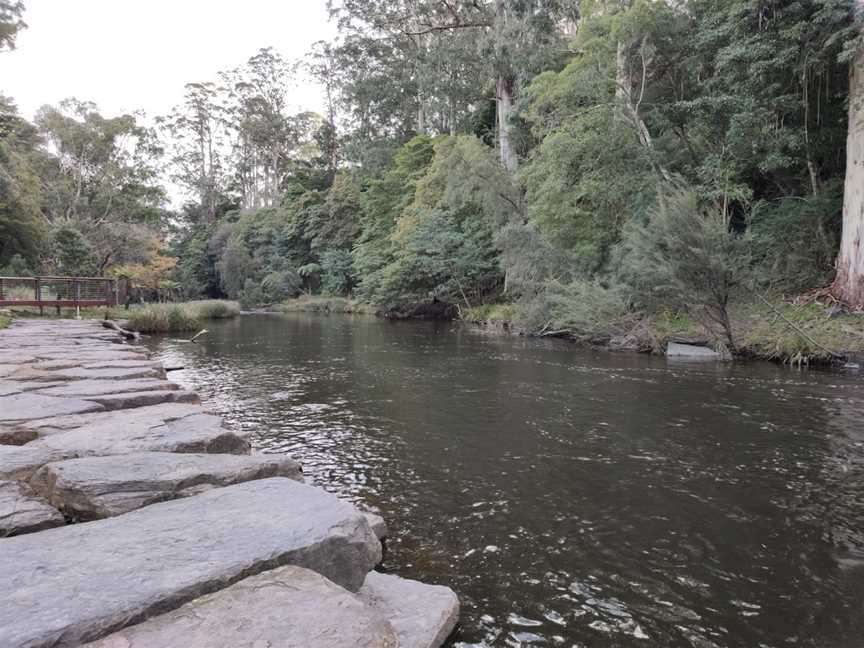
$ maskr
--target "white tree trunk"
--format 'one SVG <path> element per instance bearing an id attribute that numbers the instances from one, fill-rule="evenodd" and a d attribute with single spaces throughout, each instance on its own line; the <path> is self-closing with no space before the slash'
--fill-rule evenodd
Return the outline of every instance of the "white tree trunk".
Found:
<path id="1" fill-rule="evenodd" d="M 518 169 L 518 160 L 513 147 L 510 136 L 511 123 L 510 122 L 513 105 L 512 83 L 503 77 L 499 77 L 496 91 L 499 153 L 502 166 L 512 173 Z"/>
<path id="2" fill-rule="evenodd" d="M 850 66 L 848 125 L 842 232 L 842 239 L 837 264 L 837 274 L 833 288 L 834 295 L 856 309 L 864 309 L 864 47 L 859 47 Z M 859 20 L 864 16 L 864 0 L 855 0 Z"/>

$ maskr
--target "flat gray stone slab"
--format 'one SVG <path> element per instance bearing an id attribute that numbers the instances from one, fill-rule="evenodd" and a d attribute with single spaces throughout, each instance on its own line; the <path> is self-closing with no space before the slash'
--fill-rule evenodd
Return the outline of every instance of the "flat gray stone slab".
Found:
<path id="1" fill-rule="evenodd" d="M 204 409 L 200 405 L 188 404 L 167 403 L 158 405 L 147 406 L 127 411 L 107 412 L 99 412 L 81 415 L 69 415 L 38 419 L 21 423 L 20 426 L 36 430 L 41 437 L 86 426 L 99 426 L 109 429 L 128 426 L 150 426 L 177 419 L 196 413 L 203 413 Z"/>
<path id="2" fill-rule="evenodd" d="M 378 612 L 391 623 L 398 636 L 400 648 L 437 648 L 441 646 L 454 629 L 459 617 L 459 604 L 458 597 L 450 588 L 426 584 L 392 575 L 370 572 L 358 594 L 367 605 Z"/>
<path id="3" fill-rule="evenodd" d="M 152 505 L 117 517 L 45 531 L 0 542 L 0 638 L 0 646 L 38 648 L 73 646 L 100 638 L 148 617 L 172 610 L 196 598 L 224 588 L 244 578 L 288 564 L 312 569 L 347 589 L 356 591 L 380 556 L 381 547 L 359 510 L 322 490 L 285 478 L 270 478 L 212 490 L 196 496 Z"/>
<path id="4" fill-rule="evenodd" d="M 12 481 L 0 481 L 0 539 L 63 525 L 65 521 L 59 511 L 34 495 L 26 485 L 20 482 Z"/>
<path id="5" fill-rule="evenodd" d="M 66 384 L 65 382 L 61 381 L 50 382 L 48 383 L 28 381 L 10 381 L 0 379 L 0 397 L 21 393 L 27 391 L 31 391 L 48 387 L 54 387 Z"/>
<path id="6" fill-rule="evenodd" d="M 73 457 L 76 455 L 65 451 L 48 448 L 33 447 L 31 443 L 22 446 L 8 445 L 0 445 L 0 480 L 29 480 L 36 471 L 47 463 Z"/>
<path id="7" fill-rule="evenodd" d="M 185 454 L 163 453 L 134 453 L 129 455 L 84 458 L 62 461 L 43 466 L 30 481 L 34 491 L 71 518 L 78 520 L 92 520 L 115 516 L 158 502 L 194 495 L 206 489 L 271 477 L 285 477 L 299 481 L 303 479 L 300 465 L 289 457 L 276 455 Z"/>
<path id="8" fill-rule="evenodd" d="M 719 360 L 722 356 L 715 351 L 707 347 L 679 343 L 673 342 L 669 342 L 667 349 L 667 356 L 680 359 L 707 360 Z"/>
<path id="9" fill-rule="evenodd" d="M 56 397 L 30 392 L 23 392 L 0 397 L 0 423 L 29 420 L 53 416 L 82 413 L 103 410 L 103 406 L 95 402 L 81 399 Z"/>
<path id="10" fill-rule="evenodd" d="M 201 413 L 199 407 L 197 412 L 166 421 L 148 416 L 134 417 L 101 418 L 98 422 L 84 425 L 75 429 L 46 436 L 30 443 L 26 447 L 37 449 L 44 449 L 62 453 L 67 457 L 79 457 L 148 452 L 219 453 L 248 454 L 250 447 L 248 439 L 223 428 L 221 418 L 214 415 Z M 141 411 L 146 408 L 140 408 L 123 412 Z"/>
<path id="11" fill-rule="evenodd" d="M 40 394 L 55 396 L 86 398 L 90 396 L 95 396 L 126 393 L 131 392 L 165 390 L 179 390 L 180 386 L 169 381 L 156 379 L 138 379 L 123 381 L 83 380 L 66 383 L 60 383 L 56 386 L 44 387 L 38 387 Z M 35 383 L 16 383 L 22 385 L 28 385 L 32 387 Z M 0 383 L 1 390 L 4 383 Z"/>
<path id="12" fill-rule="evenodd" d="M 49 372 L 55 379 L 64 379 L 71 380 L 84 379 L 107 380 L 146 378 L 165 378 L 165 372 L 160 364 L 141 367 L 113 368 L 94 368 L 90 369 L 81 367 L 60 370 Z"/>
<path id="13" fill-rule="evenodd" d="M 180 390 L 152 390 L 117 394 L 89 396 L 88 400 L 98 403 L 106 410 L 116 410 L 136 408 L 163 403 L 181 403 L 200 404 L 200 399 L 195 392 Z"/>
<path id="14" fill-rule="evenodd" d="M 297 567 L 282 567 L 243 580 L 221 591 L 201 597 L 173 611 L 128 628 L 87 646 L 91 648 L 258 648 L 399 648 L 398 640 L 390 624 L 365 606 L 356 596 L 312 571 Z"/>

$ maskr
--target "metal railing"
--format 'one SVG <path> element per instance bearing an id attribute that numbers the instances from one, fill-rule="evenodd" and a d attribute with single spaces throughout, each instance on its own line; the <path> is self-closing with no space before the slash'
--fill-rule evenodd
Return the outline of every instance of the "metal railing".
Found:
<path id="1" fill-rule="evenodd" d="M 108 278 L 36 276 L 38 277 L 0 277 L 0 306 L 24 306 L 39 307 L 41 312 L 44 307 L 69 308 L 76 308 L 90 306 L 116 306 L 118 302 L 118 289 L 117 280 Z"/>

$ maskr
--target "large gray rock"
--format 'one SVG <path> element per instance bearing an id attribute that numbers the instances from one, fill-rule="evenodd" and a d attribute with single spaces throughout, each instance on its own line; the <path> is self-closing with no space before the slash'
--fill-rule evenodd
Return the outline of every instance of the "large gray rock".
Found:
<path id="1" fill-rule="evenodd" d="M 64 454 L 66 458 L 147 452 L 222 453 L 246 454 L 251 450 L 248 439 L 223 428 L 221 417 L 198 412 L 166 421 L 145 417 L 119 417 L 113 421 L 108 418 L 67 431 L 49 435 L 29 443 L 26 447 L 49 450 Z"/>
<path id="2" fill-rule="evenodd" d="M 212 490 L 196 496 L 152 505 L 117 517 L 45 531 L 0 541 L 0 647 L 59 648 L 97 639 L 150 616 L 170 611 L 196 598 L 224 588 L 244 578 L 279 566 L 295 565 L 312 569 L 349 590 L 356 591 L 380 556 L 381 546 L 358 509 L 323 491 L 287 478 L 270 478 Z"/>
<path id="3" fill-rule="evenodd" d="M 169 381 L 156 379 L 139 379 L 124 381 L 82 380 L 65 383 L 47 388 L 39 388 L 39 393 L 52 396 L 74 397 L 85 398 L 92 396 L 97 396 L 145 391 L 170 390 L 179 390 L 180 386 Z M 16 383 L 22 385 L 32 385 L 35 383 Z"/>
<path id="4" fill-rule="evenodd" d="M 24 481 L 29 480 L 38 469 L 50 462 L 70 458 L 76 455 L 65 451 L 49 448 L 34 447 L 32 443 L 20 446 L 8 445 L 0 445 L 0 480 L 17 480 Z"/>
<path id="5" fill-rule="evenodd" d="M 722 359 L 722 355 L 707 347 L 671 342 L 667 345 L 667 356 L 673 358 L 689 360 L 718 360 Z"/>
<path id="6" fill-rule="evenodd" d="M 286 456 L 274 455 L 243 456 L 224 454 L 135 453 L 118 456 L 93 457 L 55 462 L 42 467 L 31 480 L 34 490 L 68 517 L 80 520 L 92 520 L 115 516 L 158 502 L 196 494 L 206 489 L 277 476 L 303 481 L 300 464 Z"/>
<path id="7" fill-rule="evenodd" d="M 454 629 L 459 617 L 459 604 L 458 597 L 450 588 L 426 584 L 392 575 L 370 572 L 358 594 L 367 605 L 378 612 L 391 623 L 398 636 L 400 648 L 437 648 L 441 646 Z"/>
<path id="8" fill-rule="evenodd" d="M 28 533 L 62 525 L 66 522 L 60 512 L 32 494 L 29 488 L 21 482 L 9 481 L 0 481 L 0 539 L 14 535 Z"/>
<path id="9" fill-rule="evenodd" d="M 91 396 L 87 399 L 97 403 L 109 411 L 136 408 L 165 403 L 187 403 L 196 404 L 200 403 L 200 399 L 195 392 L 183 390 L 153 390 L 115 394 Z"/>
<path id="10" fill-rule="evenodd" d="M 200 405 L 170 403 L 143 407 L 125 411 L 59 416 L 38 419 L 17 424 L 21 426 L 36 430 L 41 437 L 56 433 L 71 430 L 85 426 L 97 426 L 109 430 L 120 427 L 141 426 L 147 427 L 182 418 L 191 414 L 203 413 L 203 409 Z"/>
<path id="11" fill-rule="evenodd" d="M 48 382 L 48 383 L 28 381 L 10 381 L 0 379 L 0 397 L 17 394 L 28 391 L 40 390 L 46 387 L 55 387 L 67 384 L 62 381 Z"/>
<path id="12" fill-rule="evenodd" d="M 0 423 L 29 420 L 53 416 L 82 413 L 102 410 L 103 406 L 95 402 L 81 399 L 56 397 L 30 392 L 24 392 L 0 397 Z"/>
<path id="13" fill-rule="evenodd" d="M 388 534 L 387 526 L 385 520 L 380 515 L 370 512 L 364 512 L 365 515 L 369 524 L 376 536 L 381 540 L 385 539 Z"/>
<path id="14" fill-rule="evenodd" d="M 173 611 L 128 628 L 87 646 L 91 648 L 399 648 L 398 640 L 390 624 L 365 606 L 356 596 L 312 571 L 297 567 L 282 567 L 243 580 L 224 590 L 199 598 Z"/>

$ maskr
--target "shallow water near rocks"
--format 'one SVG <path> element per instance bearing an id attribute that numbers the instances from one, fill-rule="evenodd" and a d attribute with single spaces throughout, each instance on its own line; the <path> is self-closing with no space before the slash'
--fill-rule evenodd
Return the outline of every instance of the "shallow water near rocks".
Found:
<path id="1" fill-rule="evenodd" d="M 253 432 L 253 446 L 266 453 L 288 453 L 302 462 L 308 480 L 348 499 L 379 510 L 391 528 L 385 567 L 407 577 L 454 587 L 464 607 L 455 646 L 714 647 L 859 647 L 864 645 L 864 376 L 788 369 L 765 364 L 681 364 L 658 358 L 581 350 L 564 343 L 489 335 L 460 324 L 386 321 L 360 316 L 294 314 L 246 316 L 208 324 L 209 334 L 192 344 L 152 337 L 148 342 L 168 365 L 186 366 L 169 377 L 200 392 L 208 406 L 224 416 L 229 425 Z"/>

